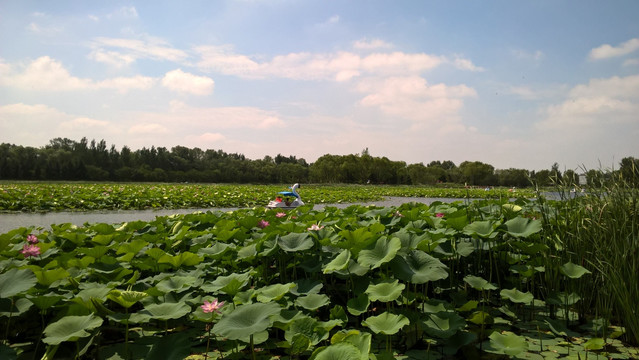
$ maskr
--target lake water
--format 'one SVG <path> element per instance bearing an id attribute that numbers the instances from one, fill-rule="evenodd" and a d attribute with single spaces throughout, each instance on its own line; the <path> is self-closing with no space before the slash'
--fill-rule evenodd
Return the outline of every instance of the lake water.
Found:
<path id="1" fill-rule="evenodd" d="M 157 216 L 166 216 L 176 214 L 188 214 L 196 212 L 204 212 L 212 210 L 231 211 L 239 209 L 237 208 L 210 208 L 202 209 L 193 208 L 189 209 L 134 210 L 98 211 L 76 212 L 21 213 L 5 214 L 0 214 L 0 234 L 3 234 L 13 229 L 32 226 L 36 228 L 50 229 L 50 224 L 57 224 L 70 223 L 80 226 L 87 224 L 101 223 L 118 224 L 135 220 L 150 221 L 154 220 Z M 436 201 L 447 202 L 459 201 L 464 199 L 441 198 L 395 197 L 390 197 L 383 200 L 357 204 L 364 205 L 391 206 L 398 206 L 404 203 L 411 202 L 430 204 Z M 345 208 L 354 204 L 350 203 L 342 204 L 318 204 L 313 207 L 318 210 L 328 206 L 340 208 Z"/>

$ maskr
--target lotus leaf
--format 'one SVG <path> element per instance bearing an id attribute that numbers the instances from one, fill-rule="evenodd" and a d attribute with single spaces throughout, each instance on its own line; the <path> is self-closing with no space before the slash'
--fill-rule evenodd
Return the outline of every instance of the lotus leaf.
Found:
<path id="1" fill-rule="evenodd" d="M 495 331 L 489 336 L 490 340 L 488 346 L 484 347 L 485 351 L 498 354 L 502 354 L 510 356 L 515 356 L 528 350 L 528 344 L 525 338 L 509 332 L 502 334 L 496 331 Z"/>
<path id="2" fill-rule="evenodd" d="M 387 280 L 381 282 L 377 284 L 373 284 L 369 285 L 365 292 L 370 300 L 371 301 L 378 301 L 387 302 L 396 300 L 400 296 L 402 292 L 405 288 L 405 285 L 399 283 L 399 280 L 391 281 L 392 280 Z"/>
<path id="3" fill-rule="evenodd" d="M 358 348 L 351 344 L 347 343 L 339 343 L 325 347 L 319 348 L 313 353 L 312 360 L 347 360 L 360 359 L 362 355 Z"/>
<path id="4" fill-rule="evenodd" d="M 323 274 L 327 274 L 341 270 L 347 267 L 349 263 L 350 258 L 351 254 L 349 250 L 346 249 L 341 252 L 332 260 L 323 267 Z"/>
<path id="5" fill-rule="evenodd" d="M 496 228 L 495 221 L 491 220 L 484 220 L 482 221 L 475 221 L 465 226 L 463 230 L 465 234 L 470 235 L 476 235 L 480 237 L 487 238 L 493 238 L 498 234 L 494 232 Z"/>
<path id="6" fill-rule="evenodd" d="M 148 294 L 143 292 L 133 291 L 122 291 L 114 289 L 115 290 L 111 290 L 107 296 L 109 299 L 115 302 L 128 309 L 136 303 L 148 296 Z"/>
<path id="7" fill-rule="evenodd" d="M 288 351 L 290 354 L 297 355 L 302 353 L 309 349 L 311 345 L 311 340 L 306 336 L 302 334 L 296 334 L 289 343 L 289 347 Z"/>
<path id="8" fill-rule="evenodd" d="M 287 252 L 297 252 L 307 250 L 313 247 L 314 243 L 312 239 L 308 233 L 291 233 L 283 236 L 278 237 L 277 243 L 281 249 Z"/>
<path id="9" fill-rule="evenodd" d="M 404 256 L 395 257 L 391 263 L 391 267 L 398 278 L 407 282 L 418 284 L 444 279 L 448 277 L 447 267 L 442 262 L 421 250 L 413 250 Z"/>
<path id="10" fill-rule="evenodd" d="M 376 334 L 392 335 L 398 332 L 405 326 L 410 324 L 410 320 L 403 315 L 398 315 L 392 314 L 388 312 L 385 312 L 380 315 L 369 317 L 362 322 L 362 326 L 363 325 L 371 329 Z"/>
<path id="11" fill-rule="evenodd" d="M 317 293 L 322 289 L 323 285 L 320 281 L 314 279 L 307 278 L 295 281 L 296 287 L 292 288 L 290 292 L 295 295 L 299 296 L 301 295 L 305 295 Z"/>
<path id="12" fill-rule="evenodd" d="M 181 292 L 189 289 L 192 287 L 198 287 L 203 281 L 194 276 L 172 276 L 158 282 L 155 286 L 158 290 L 164 293 Z"/>
<path id="13" fill-rule="evenodd" d="M 61 267 L 49 270 L 46 270 L 35 267 L 30 267 L 37 278 L 38 283 L 45 286 L 49 286 L 55 282 L 61 280 L 68 278 L 71 275 L 68 271 Z"/>
<path id="14" fill-rule="evenodd" d="M 177 269 L 183 266 L 193 266 L 198 264 L 204 260 L 194 253 L 186 252 L 180 253 L 174 256 L 169 254 L 164 255 L 158 259 L 158 263 L 167 263 L 171 265 Z"/>
<path id="15" fill-rule="evenodd" d="M 155 342 L 146 356 L 146 359 L 151 360 L 155 359 L 172 360 L 183 360 L 189 356 L 191 352 L 191 346 L 189 336 L 187 332 L 179 332 L 177 333 L 164 336 L 160 338 Z"/>
<path id="16" fill-rule="evenodd" d="M 364 249 L 359 252 L 357 259 L 358 264 L 364 267 L 374 269 L 390 261 L 394 258 L 401 247 L 401 242 L 399 238 L 395 237 L 389 239 L 384 236 L 377 240 L 373 249 L 369 250 Z"/>
<path id="17" fill-rule="evenodd" d="M 295 301 L 296 305 L 308 310 L 315 310 L 319 308 L 327 305 L 331 302 L 327 295 L 321 294 L 310 294 L 305 296 L 297 298 Z"/>
<path id="18" fill-rule="evenodd" d="M 515 303 L 529 304 L 533 301 L 534 297 L 532 293 L 528 292 L 522 292 L 514 288 L 512 289 L 502 289 L 500 292 L 501 297 L 509 300 Z"/>
<path id="19" fill-rule="evenodd" d="M 103 323 L 103 319 L 92 314 L 85 316 L 66 316 L 55 322 L 49 324 L 44 330 L 44 334 L 45 336 L 42 341 L 50 345 L 56 345 L 66 341 L 75 341 L 80 338 L 87 337 L 91 335 L 90 331 L 98 327 Z"/>
<path id="20" fill-rule="evenodd" d="M 270 303 L 257 303 L 239 306 L 229 313 L 225 314 L 213 328 L 213 333 L 227 338 L 233 340 L 242 339 L 248 336 L 253 335 L 266 330 L 272 323 L 272 318 L 280 313 L 281 309 L 280 305 L 271 301 Z"/>
<path id="21" fill-rule="evenodd" d="M 463 318 L 454 312 L 440 312 L 433 314 L 429 314 L 427 319 L 423 323 L 424 327 L 423 328 L 426 333 L 437 338 L 446 339 L 465 327 L 466 323 Z"/>
<path id="22" fill-rule="evenodd" d="M 245 285 L 247 285 L 250 278 L 250 272 L 246 272 L 244 273 L 233 273 L 229 275 L 225 276 L 221 276 L 217 277 L 214 281 L 208 284 L 204 284 L 200 287 L 203 291 L 215 293 L 220 292 L 225 293 L 230 295 L 234 295 L 238 293 Z"/>
<path id="23" fill-rule="evenodd" d="M 150 304 L 146 306 L 144 311 L 150 315 L 150 318 L 155 319 L 162 320 L 177 319 L 182 317 L 191 312 L 191 308 L 187 304 L 183 303 L 163 303 L 159 304 Z"/>
<path id="24" fill-rule="evenodd" d="M 370 301 L 366 293 L 361 293 L 355 298 L 349 299 L 347 302 L 347 309 L 350 314 L 357 316 L 367 311 L 370 304 Z"/>
<path id="25" fill-rule="evenodd" d="M 467 275 L 463 280 L 475 289 L 478 290 L 482 291 L 489 290 L 496 290 L 497 288 L 496 286 L 490 283 L 486 280 L 480 277 L 475 276 L 471 275 Z"/>
<path id="26" fill-rule="evenodd" d="M 9 298 L 26 291 L 35 286 L 37 281 L 36 276 L 33 271 L 26 269 L 19 269 L 13 268 L 0 275 L 0 298 Z"/>
<path id="27" fill-rule="evenodd" d="M 329 333 L 327 330 L 320 326 L 320 324 L 317 320 L 307 316 L 297 319 L 292 322 L 288 328 L 285 333 L 285 339 L 290 343 L 292 343 L 294 338 L 297 334 L 301 334 L 310 339 L 311 345 L 315 345 L 324 340 L 328 338 Z"/>
<path id="28" fill-rule="evenodd" d="M 270 285 L 257 289 L 257 301 L 264 303 L 268 303 L 272 301 L 276 301 L 280 299 L 293 288 L 295 287 L 295 283 L 279 284 L 280 283 Z"/>
<path id="29" fill-rule="evenodd" d="M 371 346 L 372 336 L 369 332 L 361 332 L 357 330 L 350 330 L 346 331 L 337 332 L 331 339 L 331 344 L 344 343 L 349 343 L 357 347 L 361 355 L 359 360 L 368 360 Z"/>
<path id="30" fill-rule="evenodd" d="M 572 279 L 577 279 L 581 277 L 586 274 L 590 274 L 591 272 L 585 268 L 579 265 L 577 265 L 571 262 L 567 262 L 569 263 L 566 263 L 560 267 L 560 272 L 564 275 Z"/>
<path id="31" fill-rule="evenodd" d="M 517 237 L 526 238 L 542 230 L 542 224 L 540 220 L 534 220 L 524 217 L 518 216 L 505 222 L 503 225 L 505 228 L 507 233 L 513 236 Z"/>

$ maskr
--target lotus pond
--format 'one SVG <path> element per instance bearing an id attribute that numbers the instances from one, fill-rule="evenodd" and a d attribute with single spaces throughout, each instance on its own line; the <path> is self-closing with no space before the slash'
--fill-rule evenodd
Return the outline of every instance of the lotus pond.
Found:
<path id="1" fill-rule="evenodd" d="M 277 192 L 286 190 L 288 185 L 234 185 L 212 184 L 112 183 L 80 183 L 29 182 L 11 183 L 0 182 L 0 212 L 29 212 L 58 211 L 157 209 L 198 208 L 222 208 L 263 206 L 271 200 Z M 495 199 L 518 197 L 532 198 L 537 195 L 529 189 L 519 189 L 493 188 L 488 191 L 481 189 L 466 189 L 462 187 L 383 186 L 331 185 L 303 185 L 300 192 L 305 204 L 326 204 L 351 203 L 380 200 L 385 197 L 401 196 L 408 197 Z"/>
<path id="2" fill-rule="evenodd" d="M 537 201 L 484 200 L 471 202 L 421 204 L 411 203 L 395 207 L 357 206 L 314 210 L 310 205 L 286 212 L 258 208 L 159 217 L 153 221 L 136 221 L 120 224 L 53 225 L 50 231 L 26 226 L 0 235 L 0 359 L 249 359 L 385 359 L 510 358 L 533 359 L 638 358 L 639 350 L 627 344 L 633 340 L 616 300 L 606 288 L 592 288 L 601 278 L 592 261 L 576 256 L 555 233 L 565 222 L 557 206 Z"/>

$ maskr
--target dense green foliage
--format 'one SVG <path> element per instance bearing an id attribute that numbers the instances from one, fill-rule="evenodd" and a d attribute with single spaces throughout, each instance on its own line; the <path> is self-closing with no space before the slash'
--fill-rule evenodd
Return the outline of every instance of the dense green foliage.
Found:
<path id="1" fill-rule="evenodd" d="M 639 350 L 623 344 L 620 340 L 638 342 L 632 324 L 639 298 L 635 290 L 619 289 L 624 280 L 612 277 L 616 268 L 620 277 L 637 271 L 637 190 L 613 187 L 595 197 L 580 196 L 571 201 L 487 200 L 426 205 L 410 203 L 397 207 L 351 206 L 345 209 L 302 207 L 285 213 L 259 208 L 160 217 L 150 222 L 137 221 L 121 224 L 55 225 L 50 229 L 19 228 L 0 237 L 0 329 L 4 334 L 0 354 L 6 358 L 52 358 L 151 359 L 161 355 L 165 359 L 244 358 L 277 359 L 380 359 L 499 358 L 584 358 L 588 357 L 637 358 Z M 599 245 L 585 246 L 578 238 L 590 232 L 594 236 L 608 236 L 610 254 L 624 250 L 624 262 L 601 256 Z M 201 307 L 214 300 L 225 301 L 219 313 Z M 606 195 L 621 189 L 618 203 L 607 205 Z M 605 235 L 621 219 L 625 225 L 615 236 Z M 615 208 L 610 215 L 604 213 L 610 205 Z M 619 210 L 630 214 L 620 218 Z"/>
<path id="2" fill-rule="evenodd" d="M 0 183 L 0 211 L 11 212 L 20 211 L 107 210 L 198 208 L 227 208 L 263 206 L 273 199 L 277 192 L 287 190 L 285 185 L 246 185 L 139 183 L 27 183 Z M 487 198 L 534 197 L 536 194 L 530 190 L 518 189 L 493 188 L 487 191 L 483 189 L 469 189 L 461 187 L 382 186 L 346 185 L 305 185 L 299 190 L 306 204 L 323 204 L 352 203 L 366 201 L 376 201 L 388 196 L 405 197 L 455 198 Z"/>
<path id="3" fill-rule="evenodd" d="M 0 144 L 0 180 L 65 180 L 163 182 L 250 183 L 270 184 L 289 183 L 410 184 L 414 185 L 444 183 L 466 184 L 472 186 L 494 186 L 523 187 L 530 186 L 532 181 L 538 186 L 546 186 L 563 177 L 577 184 L 578 178 L 574 170 L 567 170 L 562 173 L 555 163 L 550 170 L 532 171 L 521 169 L 496 169 L 491 165 L 476 161 L 464 161 L 458 166 L 451 161 L 432 161 L 426 165 L 422 163 L 412 164 L 371 156 L 366 148 L 361 154 L 341 155 L 324 155 L 311 164 L 292 155 L 266 156 L 262 159 L 252 160 L 241 154 L 228 154 L 221 150 L 206 150 L 176 146 L 169 150 L 163 147 L 144 148 L 133 151 L 125 145 L 119 152 L 114 145 L 109 148 L 104 140 L 89 142 L 85 137 L 78 142 L 65 138 L 55 138 L 47 145 L 40 148 L 19 146 L 5 143 Z M 620 165 L 622 173 L 634 176 L 631 168 L 639 163 L 639 159 L 623 158 Z M 587 173 L 589 183 L 603 175 L 601 171 L 592 170 Z M 634 183 L 639 183 L 638 176 Z"/>

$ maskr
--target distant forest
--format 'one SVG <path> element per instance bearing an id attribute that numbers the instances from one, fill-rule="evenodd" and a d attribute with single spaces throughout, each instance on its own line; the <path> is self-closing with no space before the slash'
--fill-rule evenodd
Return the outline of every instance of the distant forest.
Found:
<path id="1" fill-rule="evenodd" d="M 127 145 L 118 151 L 114 145 L 108 146 L 104 140 L 98 142 L 84 138 L 79 141 L 63 138 L 54 138 L 47 145 L 39 148 L 22 146 L 4 143 L 0 145 L 0 180 L 62 180 L 85 181 L 154 182 L 252 183 L 269 184 L 294 183 L 408 184 L 421 185 L 443 183 L 465 184 L 475 186 L 505 186 L 527 187 L 534 183 L 539 186 L 551 185 L 554 179 L 577 184 L 579 180 L 578 174 L 572 170 L 561 172 L 556 162 L 549 170 L 531 171 L 524 169 L 495 169 L 492 165 L 476 161 L 465 161 L 457 165 L 450 160 L 411 164 L 400 161 L 392 161 L 385 157 L 373 157 L 366 148 L 361 154 L 341 155 L 324 155 L 311 164 L 293 155 L 266 156 L 262 159 L 252 161 L 241 154 L 176 146 L 169 150 L 164 147 L 153 147 L 132 151 Z M 618 172 L 626 178 L 636 182 L 639 159 L 627 157 L 621 160 Z M 586 175 L 589 185 L 611 174 L 597 170 L 589 170 Z"/>

